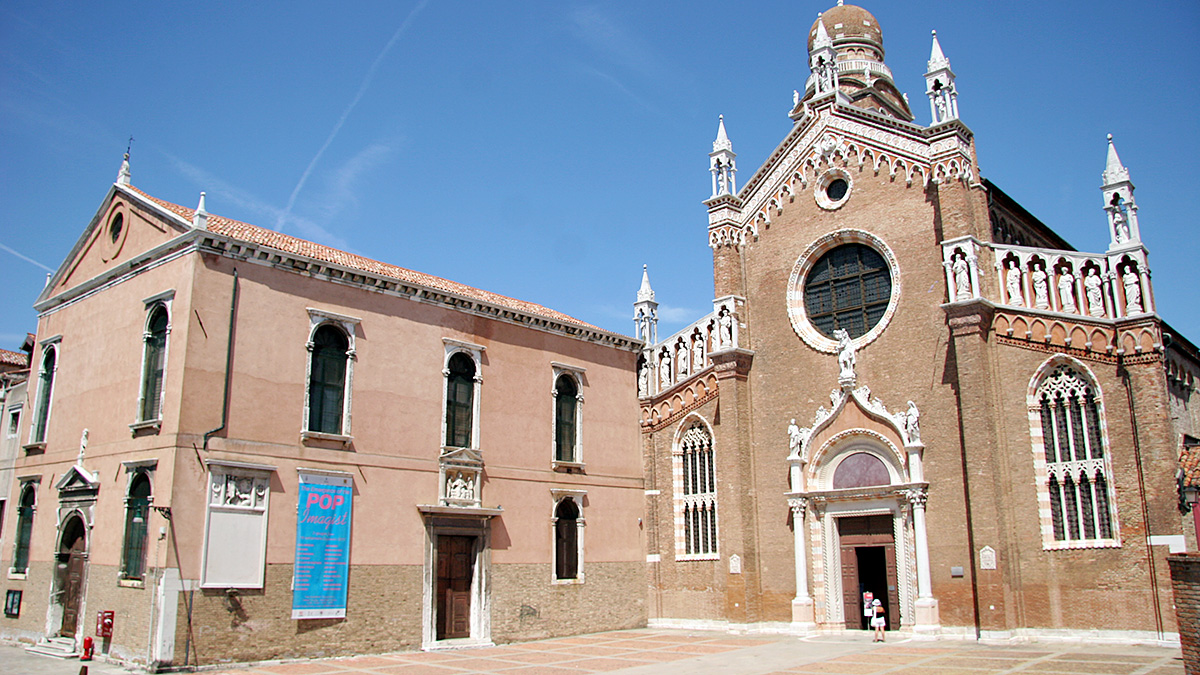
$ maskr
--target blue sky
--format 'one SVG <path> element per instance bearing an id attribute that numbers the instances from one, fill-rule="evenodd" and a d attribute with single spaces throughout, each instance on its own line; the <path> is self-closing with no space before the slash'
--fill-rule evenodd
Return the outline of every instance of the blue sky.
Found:
<path id="1" fill-rule="evenodd" d="M 744 182 L 788 132 L 792 89 L 804 89 L 807 30 L 827 2 L 439 2 L 434 0 L 338 3 L 157 2 L 93 3 L 11 0 L 0 6 L 0 345 L 13 350 L 37 322 L 31 306 L 50 268 L 58 267 L 115 178 L 130 134 L 134 184 L 161 198 L 193 207 L 204 190 L 209 211 L 551 307 L 614 331 L 628 333 L 642 264 L 647 262 L 661 308 L 660 334 L 665 336 L 711 309 L 711 256 L 706 240 L 707 161 L 719 114 L 724 114 Z M 934 28 L 958 78 L 961 117 L 975 131 L 982 173 L 1083 251 L 1104 251 L 1108 241 L 1099 188 L 1109 132 L 1133 177 L 1160 313 L 1183 334 L 1200 342 L 1196 177 L 1200 65 L 1200 4 L 1190 0 L 1138 3 L 1092 1 L 979 3 L 942 1 L 865 3 L 883 27 L 887 61 L 922 124 L 929 122 L 923 77 Z"/>

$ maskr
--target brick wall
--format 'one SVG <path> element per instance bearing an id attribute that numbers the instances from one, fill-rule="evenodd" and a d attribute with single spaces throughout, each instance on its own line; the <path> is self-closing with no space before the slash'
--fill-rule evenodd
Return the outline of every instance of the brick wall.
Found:
<path id="1" fill-rule="evenodd" d="M 1190 675 L 1200 674 L 1200 553 L 1187 553 L 1167 556 L 1170 568 L 1175 609 L 1186 672 Z"/>

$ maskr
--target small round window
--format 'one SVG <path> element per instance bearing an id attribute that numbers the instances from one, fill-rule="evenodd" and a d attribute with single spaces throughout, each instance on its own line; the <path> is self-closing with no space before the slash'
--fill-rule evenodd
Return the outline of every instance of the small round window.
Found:
<path id="1" fill-rule="evenodd" d="M 119 241 L 123 230 L 123 215 L 119 213 L 112 218 L 109 227 L 109 235 L 112 243 L 115 244 Z"/>
<path id="2" fill-rule="evenodd" d="M 849 186 L 845 179 L 837 178 L 830 182 L 826 189 L 826 195 L 831 201 L 836 202 L 844 198 L 849 188 Z"/>
<path id="3" fill-rule="evenodd" d="M 859 243 L 847 243 L 832 249 L 822 255 L 812 267 L 804 281 L 804 300 L 805 312 L 812 325 L 823 335 L 832 339 L 836 329 L 846 330 L 853 339 L 865 334 L 878 324 L 887 310 L 891 297 L 891 273 L 882 255 L 870 247 Z"/>
<path id="4" fill-rule="evenodd" d="M 849 198 L 852 188 L 852 180 L 849 174 L 840 168 L 834 168 L 825 172 L 815 186 L 814 196 L 818 205 L 824 210 L 834 210 L 840 208 Z"/>

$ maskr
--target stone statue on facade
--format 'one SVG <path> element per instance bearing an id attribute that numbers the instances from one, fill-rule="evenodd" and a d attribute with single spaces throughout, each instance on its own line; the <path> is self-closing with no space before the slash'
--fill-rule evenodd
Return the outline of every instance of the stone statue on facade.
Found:
<path id="1" fill-rule="evenodd" d="M 835 329 L 834 334 L 838 341 L 839 384 L 849 383 L 853 384 L 856 379 L 855 369 L 856 363 L 856 351 L 852 340 L 846 330 L 840 329 Z"/>
<path id="2" fill-rule="evenodd" d="M 1022 278 L 1022 274 L 1020 269 L 1016 260 L 1010 260 L 1008 263 L 1008 269 L 1006 273 L 1006 288 L 1008 300 L 1007 304 L 1018 307 L 1024 307 L 1024 301 L 1021 286 Z"/>
<path id="3" fill-rule="evenodd" d="M 1069 313 L 1077 313 L 1077 308 L 1074 296 L 1074 288 L 1075 278 L 1069 269 L 1064 269 L 1060 275 L 1057 283 L 1060 301 L 1060 308 L 1062 312 Z"/>
<path id="4" fill-rule="evenodd" d="M 734 346 L 733 341 L 733 318 L 728 309 L 729 308 L 722 308 L 719 318 L 720 336 L 720 343 L 723 348 L 731 348 Z"/>
<path id="5" fill-rule="evenodd" d="M 447 489 L 448 498 L 455 500 L 473 500 L 473 490 L 461 473 L 458 473 L 454 478 L 450 479 Z"/>
<path id="6" fill-rule="evenodd" d="M 1031 274 L 1032 283 L 1034 294 L 1034 306 L 1039 309 L 1048 309 L 1049 305 L 1047 275 L 1044 269 L 1044 263 L 1039 263 Z"/>
<path id="7" fill-rule="evenodd" d="M 910 400 L 908 403 L 908 408 L 904 414 L 904 429 L 910 443 L 915 443 L 920 442 L 920 435 L 919 420 L 920 414 L 918 409 L 914 402 Z"/>
<path id="8" fill-rule="evenodd" d="M 953 258 L 951 267 L 953 274 L 955 285 L 955 300 L 968 300 L 971 296 L 971 288 L 969 270 L 965 254 L 961 253 L 957 253 Z"/>
<path id="9" fill-rule="evenodd" d="M 682 339 L 677 342 L 676 359 L 676 363 L 678 370 L 678 380 L 683 380 L 688 376 L 689 352 L 686 342 Z"/>
<path id="10" fill-rule="evenodd" d="M 660 358 L 660 363 L 659 367 L 660 373 L 660 382 L 661 388 L 665 390 L 671 385 L 672 377 L 672 362 L 670 350 L 664 350 Z"/>
<path id="11" fill-rule="evenodd" d="M 1144 311 L 1141 302 L 1141 296 L 1140 281 L 1137 274 L 1131 266 L 1127 266 L 1122 278 L 1125 292 L 1126 306 L 1126 315 L 1141 313 Z"/>
<path id="12" fill-rule="evenodd" d="M 1113 211 L 1114 230 L 1117 243 L 1122 243 L 1130 239 L 1130 232 L 1127 219 L 1118 205 Z"/>
<path id="13" fill-rule="evenodd" d="M 1095 317 L 1104 317 L 1105 311 L 1102 295 L 1102 281 L 1096 269 L 1092 267 L 1084 279 L 1084 285 L 1089 315 Z"/>
<path id="14" fill-rule="evenodd" d="M 787 431 L 789 439 L 789 456 L 795 457 L 800 455 L 800 447 L 802 443 L 802 438 L 800 429 L 793 418 L 790 422 Z"/>
<path id="15" fill-rule="evenodd" d="M 705 360 L 704 351 L 704 341 L 702 336 L 696 335 L 692 345 L 692 372 L 697 372 L 703 369 Z"/>
<path id="16" fill-rule="evenodd" d="M 639 367 L 638 376 L 638 393 L 639 397 L 644 397 L 648 395 L 649 377 L 649 363 L 643 360 Z"/>

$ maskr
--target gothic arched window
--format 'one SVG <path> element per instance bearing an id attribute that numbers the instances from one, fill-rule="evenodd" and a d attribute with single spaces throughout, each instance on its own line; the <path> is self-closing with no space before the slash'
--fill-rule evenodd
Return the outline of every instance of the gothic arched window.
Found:
<path id="1" fill-rule="evenodd" d="M 701 420 L 695 420 L 681 436 L 675 451 L 677 472 L 675 484 L 677 512 L 682 518 L 682 528 L 677 530 L 677 559 L 690 557 L 708 559 L 715 557 L 718 551 L 717 500 L 713 440 L 706 425 Z"/>
<path id="2" fill-rule="evenodd" d="M 52 399 L 52 394 L 56 370 L 57 348 L 53 346 L 47 346 L 44 352 L 42 364 L 38 375 L 37 394 L 37 401 L 31 431 L 30 442 L 34 444 L 45 443 L 46 433 Z"/>
<path id="3" fill-rule="evenodd" d="M 349 342 L 345 333 L 331 324 L 323 324 L 314 332 L 312 342 L 309 381 L 309 408 L 308 431 L 331 434 L 342 434 L 343 425 L 347 362 L 349 355 Z"/>
<path id="4" fill-rule="evenodd" d="M 555 580 L 573 580 L 579 577 L 579 535 L 578 530 L 580 515 L 580 511 L 573 498 L 565 497 L 559 501 L 555 511 Z"/>
<path id="5" fill-rule="evenodd" d="M 467 353 L 457 352 L 450 357 L 448 364 L 446 407 L 445 445 L 450 447 L 471 448 L 474 405 L 473 401 L 476 369 L 474 360 Z"/>
<path id="6" fill-rule="evenodd" d="M 18 574 L 25 574 L 28 567 L 33 521 L 36 503 L 36 483 L 26 483 L 22 491 L 20 501 L 18 505 L 18 514 L 16 538 L 16 543 L 11 571 Z"/>
<path id="7" fill-rule="evenodd" d="M 577 446 L 578 412 L 578 388 L 573 377 L 569 374 L 563 373 L 556 379 L 555 387 L 555 460 L 562 462 L 578 462 Z"/>
<path id="8" fill-rule="evenodd" d="M 1040 450 L 1044 453 L 1046 473 L 1039 490 L 1047 497 L 1050 506 L 1049 522 L 1043 522 L 1043 539 L 1050 547 L 1116 544 L 1115 510 L 1112 498 L 1109 461 L 1106 457 L 1101 397 L 1097 386 L 1067 363 L 1055 366 L 1037 387 L 1031 418 L 1037 417 L 1038 426 L 1034 430 L 1036 453 L 1040 434 Z"/>
<path id="9" fill-rule="evenodd" d="M 126 515 L 125 532 L 120 575 L 124 579 L 143 579 L 145 570 L 147 531 L 147 523 L 151 501 L 151 484 L 146 471 L 138 471 L 131 482 L 126 500 Z"/>
<path id="10" fill-rule="evenodd" d="M 161 407 L 168 328 L 168 314 L 165 306 L 157 305 L 151 312 L 144 335 L 144 353 L 142 383 L 142 395 L 140 403 L 139 421 L 157 420 L 161 418 Z"/>

